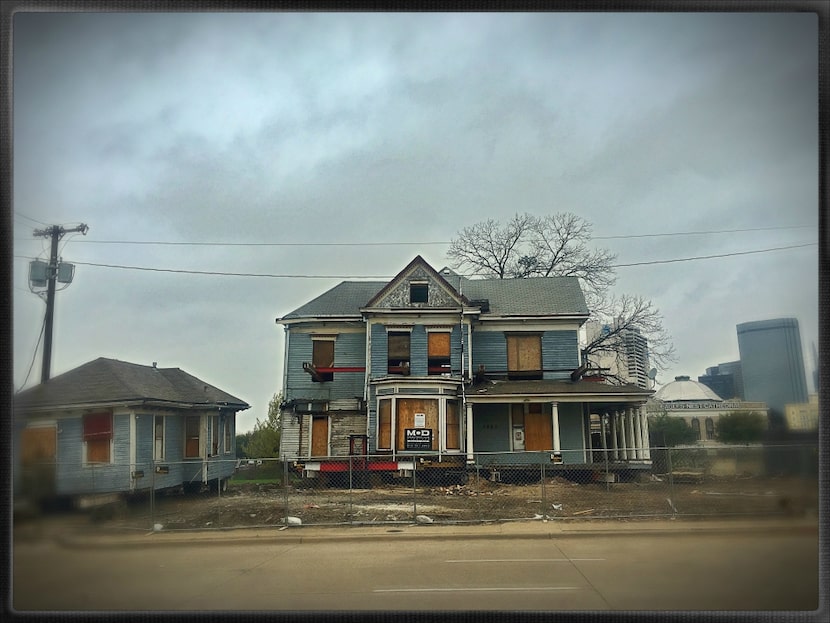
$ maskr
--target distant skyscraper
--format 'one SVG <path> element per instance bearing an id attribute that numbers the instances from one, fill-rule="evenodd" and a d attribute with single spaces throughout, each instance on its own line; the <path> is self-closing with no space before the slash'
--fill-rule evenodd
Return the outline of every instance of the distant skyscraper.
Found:
<path id="1" fill-rule="evenodd" d="M 611 375 L 642 388 L 649 389 L 651 384 L 648 377 L 649 367 L 648 340 L 635 328 L 628 328 L 621 332 L 623 347 L 622 352 L 602 355 L 597 362 L 600 367 L 608 370 Z M 612 328 L 608 325 L 593 321 L 586 324 L 586 333 L 589 341 L 593 339 L 598 335 L 609 332 Z"/>
<path id="2" fill-rule="evenodd" d="M 702 383 L 710 388 L 726 400 L 736 398 L 743 399 L 744 395 L 740 361 L 736 361 L 719 364 L 706 369 L 706 375 L 698 377 L 698 382 Z"/>
<path id="3" fill-rule="evenodd" d="M 769 408 L 771 417 L 782 423 L 786 404 L 791 403 L 806 403 L 808 398 L 804 363 L 798 321 L 792 317 L 737 324 L 737 335 L 745 399 L 751 401 L 761 401 L 766 403 Z"/>

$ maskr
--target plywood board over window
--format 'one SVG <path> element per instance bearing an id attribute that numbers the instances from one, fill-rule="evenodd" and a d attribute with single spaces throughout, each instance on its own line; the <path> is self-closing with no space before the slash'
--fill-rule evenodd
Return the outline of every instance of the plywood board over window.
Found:
<path id="1" fill-rule="evenodd" d="M 450 342 L 451 334 L 448 332 L 433 332 L 428 332 L 428 373 L 432 375 L 448 373 L 451 371 L 450 364 Z"/>
<path id="2" fill-rule="evenodd" d="M 439 411 L 438 400 L 430 399 L 401 398 L 397 400 L 396 427 L 396 450 L 405 451 L 405 429 L 415 429 L 415 413 L 424 414 L 424 428 L 433 430 L 432 439 L 432 450 L 437 450 L 439 441 Z"/>
<path id="3" fill-rule="evenodd" d="M 448 401 L 446 405 L 446 450 L 456 450 L 460 449 L 460 423 L 458 403 L 453 401 Z"/>
<path id="4" fill-rule="evenodd" d="M 506 335 L 507 349 L 508 376 L 514 378 L 541 378 L 542 366 L 541 335 L 537 334 L 510 334 Z"/>
<path id="5" fill-rule="evenodd" d="M 313 344 L 312 363 L 315 369 L 330 368 L 334 368 L 335 346 L 335 341 L 332 339 L 314 339 Z M 322 381 L 329 381 L 333 380 L 334 372 L 318 372 L 318 378 Z"/>
<path id="6" fill-rule="evenodd" d="M 391 428 L 392 400 L 381 400 L 378 404 L 378 441 L 377 445 L 379 449 L 391 449 Z"/>

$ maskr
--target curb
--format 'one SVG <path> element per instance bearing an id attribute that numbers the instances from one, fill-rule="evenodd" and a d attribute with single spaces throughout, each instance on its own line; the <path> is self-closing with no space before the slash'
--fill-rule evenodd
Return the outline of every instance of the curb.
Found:
<path id="1" fill-rule="evenodd" d="M 673 522 L 669 525 L 632 526 L 628 524 L 618 527 L 581 525 L 577 527 L 560 526 L 544 527 L 532 524 L 491 524 L 460 530 L 451 526 L 428 526 L 409 525 L 401 529 L 380 528 L 349 533 L 352 528 L 342 530 L 323 528 L 323 532 L 331 530 L 329 534 L 321 533 L 318 527 L 294 527 L 287 530 L 278 528 L 266 528 L 253 534 L 241 534 L 230 529 L 215 532 L 179 533 L 146 531 L 134 534 L 113 536 L 103 535 L 59 534 L 52 537 L 53 541 L 61 547 L 72 549 L 138 548 L 166 546 L 221 545 L 295 545 L 328 542 L 352 542 L 382 538 L 404 540 L 440 540 L 533 539 L 550 540 L 565 538 L 641 536 L 666 536 L 714 534 L 769 534 L 783 532 L 789 534 L 818 535 L 819 527 L 815 521 L 769 522 L 759 521 L 730 524 L 722 522 L 705 525 L 695 522 Z M 298 534 L 307 529 L 314 530 L 313 534 Z"/>

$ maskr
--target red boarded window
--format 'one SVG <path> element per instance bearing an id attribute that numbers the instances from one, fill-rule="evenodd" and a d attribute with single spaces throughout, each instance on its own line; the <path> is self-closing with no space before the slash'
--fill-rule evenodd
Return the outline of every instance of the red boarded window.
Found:
<path id="1" fill-rule="evenodd" d="M 83 421 L 83 437 L 84 441 L 93 441 L 105 439 L 108 440 L 112 438 L 112 414 L 108 412 L 103 413 L 89 414 L 84 416 Z"/>
<path id="2" fill-rule="evenodd" d="M 109 463 L 111 460 L 110 446 L 113 435 L 112 426 L 112 414 L 108 412 L 102 413 L 84 415 L 83 422 L 83 439 L 86 444 L 86 461 L 89 463 Z"/>

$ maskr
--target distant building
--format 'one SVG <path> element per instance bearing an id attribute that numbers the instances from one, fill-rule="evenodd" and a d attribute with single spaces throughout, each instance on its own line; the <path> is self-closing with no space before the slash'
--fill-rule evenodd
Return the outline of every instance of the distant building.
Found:
<path id="1" fill-rule="evenodd" d="M 806 403 L 808 399 L 804 362 L 798 321 L 794 318 L 782 318 L 737 324 L 737 334 L 745 399 L 767 403 L 771 416 L 776 424 L 783 424 L 786 404 Z"/>
<path id="2" fill-rule="evenodd" d="M 698 377 L 698 382 L 702 383 L 711 389 L 720 396 L 727 399 L 733 398 L 738 399 L 743 399 L 744 395 L 740 361 L 723 363 L 710 367 L 706 369 L 706 374 Z"/>
<path id="3" fill-rule="evenodd" d="M 608 371 L 608 376 L 616 377 L 620 380 L 645 389 L 650 389 L 650 380 L 648 376 L 649 366 L 648 339 L 635 327 L 623 330 L 622 339 L 624 347 L 621 353 L 601 355 L 595 363 L 601 368 Z M 612 326 L 595 321 L 591 321 L 586 324 L 586 335 L 589 342 L 601 334 L 610 332 Z"/>
<path id="4" fill-rule="evenodd" d="M 768 411 L 765 404 L 758 402 L 746 402 L 739 400 L 724 400 L 703 383 L 691 380 L 689 376 L 677 376 L 674 381 L 663 386 L 647 404 L 646 409 L 649 416 L 654 416 L 664 411 L 670 416 L 680 418 L 696 433 L 698 443 L 708 445 L 717 444 L 717 424 L 720 416 L 737 411 L 755 411 L 768 419 Z"/>
<path id="5" fill-rule="evenodd" d="M 804 403 L 793 403 L 785 405 L 785 419 L 787 430 L 794 432 L 810 432 L 818 430 L 819 422 L 819 403 L 818 394 L 810 394 L 808 402 Z"/>

